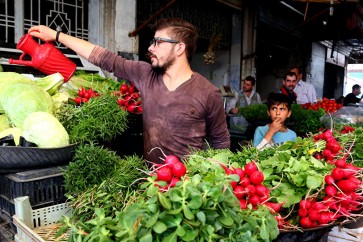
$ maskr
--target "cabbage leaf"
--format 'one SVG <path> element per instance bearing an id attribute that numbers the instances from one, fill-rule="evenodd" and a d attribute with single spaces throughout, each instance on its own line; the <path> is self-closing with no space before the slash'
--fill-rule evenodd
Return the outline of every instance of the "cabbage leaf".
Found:
<path id="1" fill-rule="evenodd" d="M 6 129 L 11 128 L 8 121 L 8 117 L 4 114 L 0 115 L 0 132 Z"/>
<path id="2" fill-rule="evenodd" d="M 33 83 L 33 80 L 21 74 L 14 72 L 0 72 L 0 97 L 1 97 L 7 92 L 7 88 L 11 86 L 12 84 L 17 83 Z M 4 113 L 4 109 L 3 109 L 0 101 L 0 113 Z"/>
<path id="3" fill-rule="evenodd" d="M 52 148 L 63 147 L 69 145 L 69 136 L 67 132 L 63 126 L 56 117 L 51 114 L 47 112 L 33 112 L 24 120 L 23 127 L 23 137 L 29 142 L 35 143 L 38 147 L 45 148 Z"/>
<path id="4" fill-rule="evenodd" d="M 47 92 L 33 83 L 18 83 L 9 83 L 9 86 L 6 87 L 6 92 L 0 96 L 0 103 L 11 122 L 15 127 L 22 128 L 24 121 L 30 113 L 41 111 L 46 112 L 53 115 L 53 102 L 51 97 L 48 92 Z"/>

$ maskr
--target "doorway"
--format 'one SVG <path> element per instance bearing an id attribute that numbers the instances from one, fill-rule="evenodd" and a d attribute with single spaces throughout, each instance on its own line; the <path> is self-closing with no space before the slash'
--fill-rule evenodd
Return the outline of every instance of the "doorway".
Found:
<path id="1" fill-rule="evenodd" d="M 324 79 L 323 96 L 329 99 L 337 99 L 341 96 L 343 95 L 344 79 L 344 74 L 345 70 L 344 67 L 343 67 L 329 63 L 326 62 L 325 67 Z"/>

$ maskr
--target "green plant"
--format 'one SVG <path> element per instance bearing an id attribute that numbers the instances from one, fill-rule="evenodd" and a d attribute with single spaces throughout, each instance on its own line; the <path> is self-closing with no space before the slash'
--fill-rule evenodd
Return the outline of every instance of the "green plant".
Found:
<path id="1" fill-rule="evenodd" d="M 62 106 L 60 111 L 56 114 L 58 118 L 68 132 L 69 133 L 70 143 L 83 142 L 111 141 L 118 135 L 123 133 L 127 128 L 127 117 L 128 113 L 124 110 L 123 110 L 118 106 L 116 98 L 110 94 L 104 94 L 95 98 L 91 98 L 89 102 L 85 103 L 81 106 L 67 105 Z"/>

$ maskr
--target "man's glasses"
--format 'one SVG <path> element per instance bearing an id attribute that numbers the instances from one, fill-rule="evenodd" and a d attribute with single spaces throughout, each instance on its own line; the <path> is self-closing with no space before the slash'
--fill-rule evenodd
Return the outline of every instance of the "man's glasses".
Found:
<path id="1" fill-rule="evenodd" d="M 161 43 L 167 42 L 168 43 L 180 43 L 179 41 L 171 39 L 161 38 L 156 37 L 154 38 L 150 41 L 150 45 L 153 45 L 155 47 Z"/>

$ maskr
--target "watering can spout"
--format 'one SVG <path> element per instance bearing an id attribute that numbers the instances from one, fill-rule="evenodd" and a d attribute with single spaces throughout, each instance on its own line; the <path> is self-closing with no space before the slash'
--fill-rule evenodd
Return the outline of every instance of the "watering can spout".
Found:
<path id="1" fill-rule="evenodd" d="M 20 58 L 19 59 L 19 60 L 14 59 L 10 58 L 9 59 L 9 64 L 15 64 L 29 66 L 33 66 L 33 62 L 31 61 L 26 61 L 22 60 L 22 59 L 24 55 L 23 53 Z"/>

